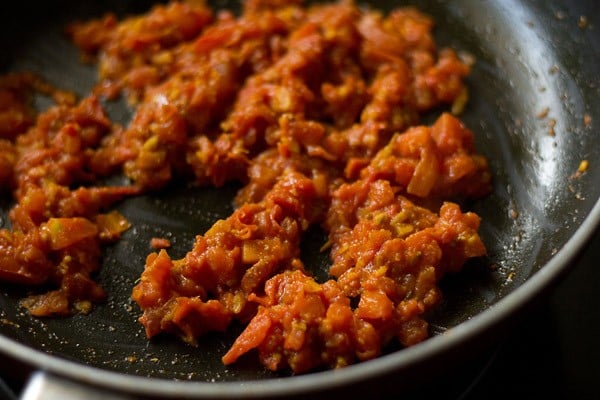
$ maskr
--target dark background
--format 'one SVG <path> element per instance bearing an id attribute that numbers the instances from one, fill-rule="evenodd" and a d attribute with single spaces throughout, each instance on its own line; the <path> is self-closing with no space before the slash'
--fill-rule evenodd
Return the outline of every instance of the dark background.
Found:
<path id="1" fill-rule="evenodd" d="M 465 400 L 486 399 L 528 398 L 537 399 L 600 399 L 600 299 L 598 289 L 600 285 L 600 235 L 596 234 L 589 247 L 575 267 L 559 285 L 547 300 L 527 315 L 523 319 L 500 346 L 491 360 L 489 365 L 472 389 L 461 398 Z"/>

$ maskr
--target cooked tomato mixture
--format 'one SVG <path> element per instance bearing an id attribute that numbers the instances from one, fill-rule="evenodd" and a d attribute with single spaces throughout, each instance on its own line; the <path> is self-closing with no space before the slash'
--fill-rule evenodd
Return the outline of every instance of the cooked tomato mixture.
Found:
<path id="1" fill-rule="evenodd" d="M 471 67 L 450 48 L 439 49 L 433 39 L 433 19 L 410 6 L 385 12 L 361 7 L 350 1 L 305 5 L 300 1 L 246 0 L 240 13 L 212 9 L 199 1 L 161 3 L 142 15 L 121 19 L 111 14 L 96 20 L 72 23 L 65 31 L 87 59 L 98 63 L 99 81 L 92 93 L 80 100 L 28 74 L 12 74 L 0 79 L 0 189 L 12 194 L 16 205 L 10 211 L 11 228 L 0 230 L 0 279 L 45 289 L 21 302 L 36 317 L 87 312 L 106 295 L 92 277 L 101 264 L 102 245 L 119 238 L 130 224 L 110 206 L 126 197 L 163 190 L 171 181 L 219 186 L 232 181 L 241 183 L 233 213 L 196 237 L 195 243 L 182 259 L 173 259 L 168 252 L 169 242 L 155 237 L 143 271 L 132 292 L 148 338 L 167 332 L 195 345 L 206 332 L 225 331 L 235 322 L 247 326 L 222 359 L 227 365 L 252 352 L 266 368 L 301 373 L 324 368 L 337 368 L 379 356 L 392 341 L 408 347 L 428 338 L 427 312 L 440 303 L 442 295 L 438 284 L 445 274 L 459 272 L 468 259 L 485 255 L 486 249 L 478 233 L 480 217 L 460 209 L 461 200 L 481 198 L 491 192 L 491 176 L 486 159 L 475 150 L 473 133 L 457 117 L 469 97 L 465 83 Z M 321 250 L 330 252 L 330 279 L 319 283 L 301 257 L 300 245 L 307 229 L 320 226 L 329 238 Z M 125 95 L 135 113 L 126 127 L 110 122 L 100 100 L 109 101 Z M 56 105 L 37 115 L 30 102 L 35 92 L 54 98 Z M 120 188 L 99 184 L 111 174 L 124 174 L 132 183 Z M 423 115 L 440 114 L 431 126 L 420 123 Z"/>

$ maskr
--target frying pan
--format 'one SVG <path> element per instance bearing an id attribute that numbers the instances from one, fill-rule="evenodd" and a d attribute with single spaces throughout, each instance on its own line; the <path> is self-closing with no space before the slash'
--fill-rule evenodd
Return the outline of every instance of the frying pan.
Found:
<path id="1" fill-rule="evenodd" d="M 237 187 L 182 189 L 174 188 L 169 193 L 133 198 L 117 206 L 134 225 L 121 241 L 106 249 L 103 266 L 98 278 L 110 295 L 106 303 L 96 307 L 90 315 L 56 319 L 33 319 L 18 306 L 18 300 L 28 293 L 26 289 L 5 284 L 0 285 L 0 344 L 2 374 L 26 383 L 24 398 L 105 398 L 110 395 L 131 398 L 217 398 L 326 397 L 345 393 L 398 394 L 429 385 L 460 362 L 493 347 L 509 329 L 567 273 L 600 223 L 600 138 L 599 25 L 597 1 L 541 1 L 420 0 L 417 7 L 435 17 L 437 42 L 472 54 L 477 59 L 468 82 L 471 98 L 461 118 L 475 132 L 477 149 L 489 158 L 494 180 L 494 193 L 485 199 L 464 206 L 482 215 L 481 234 L 489 250 L 488 259 L 470 264 L 460 273 L 443 279 L 444 302 L 430 317 L 433 337 L 408 349 L 393 349 L 380 358 L 341 369 L 296 376 L 268 372 L 248 358 L 233 366 L 224 367 L 219 360 L 240 330 L 209 336 L 195 349 L 165 336 L 148 342 L 136 320 L 140 310 L 129 298 L 131 288 L 142 270 L 151 236 L 170 237 L 173 257 L 182 257 L 191 246 L 195 235 L 203 232 L 218 218 L 228 216 Z M 147 10 L 150 2 L 134 0 L 87 2 L 56 0 L 41 2 L 23 0 L 0 5 L 0 71 L 30 70 L 58 86 L 84 95 L 97 79 L 95 67 L 79 63 L 79 54 L 61 33 L 67 21 L 97 17 L 109 9 L 121 15 Z M 309 232 L 303 250 L 306 263 L 319 276 L 326 275 L 327 257 L 317 251 L 323 240 L 322 232 Z M 125 123 L 131 114 L 127 107 L 119 101 L 106 104 L 112 119 Z M 7 227 L 8 199 L 0 200 L 0 222 Z M 411 2 L 373 1 L 373 6 L 385 9 Z M 589 169 L 578 177 L 574 175 L 582 159 L 589 160 Z M 554 134 L 549 133 L 549 120 L 555 121 Z M 543 109 L 549 110 L 546 119 L 538 116 Z"/>

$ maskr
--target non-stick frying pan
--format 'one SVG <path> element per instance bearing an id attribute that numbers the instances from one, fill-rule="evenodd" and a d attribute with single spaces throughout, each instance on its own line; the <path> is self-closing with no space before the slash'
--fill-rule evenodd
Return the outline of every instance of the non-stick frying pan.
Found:
<path id="1" fill-rule="evenodd" d="M 414 3 L 435 18 L 438 42 L 475 55 L 476 63 L 469 79 L 470 101 L 461 118 L 475 132 L 477 149 L 489 158 L 494 175 L 494 194 L 467 207 L 483 216 L 481 233 L 489 249 L 488 261 L 469 264 L 463 272 L 442 281 L 446 300 L 431 318 L 433 336 L 422 344 L 392 352 L 378 359 L 337 370 L 294 376 L 269 373 L 249 359 L 227 368 L 219 361 L 238 331 L 206 337 L 196 349 L 169 337 L 147 341 L 137 320 L 139 312 L 128 296 L 143 267 L 151 236 L 170 237 L 173 257 L 180 257 L 190 248 L 195 234 L 204 232 L 217 218 L 229 215 L 236 187 L 176 189 L 169 193 L 128 199 L 118 207 L 134 225 L 117 244 L 107 249 L 99 279 L 109 293 L 109 299 L 88 315 L 57 319 L 30 318 L 17 304 L 27 289 L 5 284 L 0 286 L 0 346 L 3 375 L 27 381 L 27 398 L 106 395 L 105 391 L 133 397 L 257 398 L 330 395 L 345 393 L 400 393 L 426 382 L 434 384 L 436 378 L 470 355 L 488 348 L 537 300 L 542 298 L 567 271 L 600 222 L 600 101 L 600 39 L 597 1 L 538 1 L 422 0 Z M 27 70 L 36 72 L 58 86 L 84 95 L 97 79 L 95 67 L 79 63 L 79 54 L 61 33 L 65 22 L 96 17 L 111 9 L 122 15 L 147 10 L 149 2 L 133 0 L 86 2 L 59 0 L 40 2 L 24 0 L 0 5 L 0 71 Z M 321 277 L 327 269 L 327 257 L 317 251 L 324 239 L 320 232 L 311 232 L 303 248 L 305 261 Z M 126 122 L 131 114 L 122 102 L 107 104 L 114 120 Z M 9 200 L 1 200 L 0 224 L 6 225 Z M 374 1 L 372 5 L 385 9 L 410 2 Z M 574 176 L 582 159 L 589 161 L 589 169 L 579 177 Z M 555 121 L 554 134 L 549 131 L 550 120 Z M 538 114 L 548 108 L 545 119 Z"/>

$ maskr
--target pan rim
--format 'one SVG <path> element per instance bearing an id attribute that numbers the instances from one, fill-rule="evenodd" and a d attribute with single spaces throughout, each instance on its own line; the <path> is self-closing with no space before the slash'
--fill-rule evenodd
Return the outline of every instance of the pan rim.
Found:
<path id="1" fill-rule="evenodd" d="M 402 370 L 446 352 L 476 337 L 491 327 L 507 320 L 516 311 L 530 303 L 541 292 L 545 290 L 562 275 L 574 266 L 576 257 L 600 230 L 600 197 L 572 235 L 558 252 L 542 267 L 518 287 L 495 304 L 445 333 L 431 338 L 422 343 L 373 360 L 353 365 L 342 369 L 289 377 L 225 382 L 179 381 L 141 376 L 108 370 L 48 354 L 0 334 L 0 352 L 44 372 L 101 388 L 134 395 L 149 396 L 226 399 L 224 398 L 268 398 L 276 396 L 299 395 L 326 389 L 333 389 L 378 376 L 391 370 Z"/>
<path id="2" fill-rule="evenodd" d="M 149 396 L 204 398 L 249 398 L 307 394 L 316 390 L 333 389 L 378 376 L 393 370 L 399 370 L 442 354 L 484 332 L 491 327 L 506 321 L 508 317 L 531 302 L 538 294 L 547 289 L 565 272 L 574 266 L 573 262 L 598 230 L 600 226 L 600 199 L 598 199 L 586 217 L 568 241 L 543 267 L 512 292 L 487 309 L 440 335 L 432 337 L 419 344 L 376 359 L 349 366 L 342 369 L 289 377 L 223 382 L 179 381 L 135 375 L 107 370 L 51 355 L 27 346 L 0 334 L 0 351 L 7 355 L 39 370 L 108 390 L 115 390 L 122 393 Z"/>

